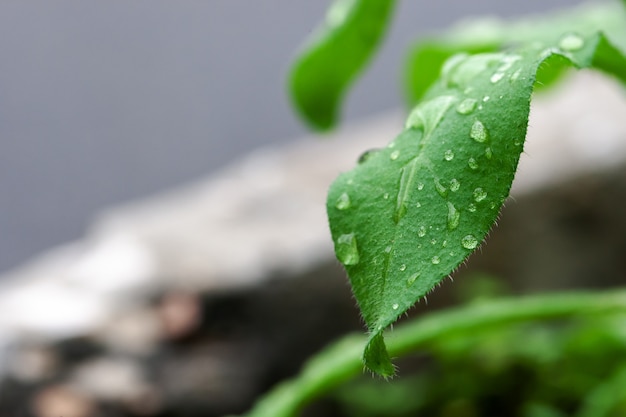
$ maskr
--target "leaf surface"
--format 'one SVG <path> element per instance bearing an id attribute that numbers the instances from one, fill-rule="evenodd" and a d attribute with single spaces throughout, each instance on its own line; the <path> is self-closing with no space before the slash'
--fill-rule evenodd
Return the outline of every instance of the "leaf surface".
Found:
<path id="1" fill-rule="evenodd" d="M 369 339 L 364 352 L 364 362 L 369 369 L 383 376 L 393 376 L 394 369 L 384 344 L 383 331 L 449 274 L 476 249 L 494 223 L 501 207 L 509 192 L 526 134 L 531 96 L 537 71 L 547 60 L 569 62 L 578 67 L 596 67 L 612 73 L 626 83 L 626 59 L 599 34 L 585 36 L 569 33 L 553 44 L 538 44 L 511 52 L 456 55 L 445 62 L 438 82 L 408 117 L 405 130 L 384 149 L 369 155 L 351 171 L 341 174 L 331 186 L 328 195 L 327 210 L 337 258 L 345 265 L 356 298 L 369 331 Z"/>
<path id="2" fill-rule="evenodd" d="M 384 35 L 395 4 L 395 0 L 336 0 L 328 12 L 326 19 L 294 62 L 289 78 L 289 88 L 294 105 L 305 120 L 314 127 L 321 130 L 329 129 L 336 124 L 340 105 L 345 92 L 370 59 Z"/>

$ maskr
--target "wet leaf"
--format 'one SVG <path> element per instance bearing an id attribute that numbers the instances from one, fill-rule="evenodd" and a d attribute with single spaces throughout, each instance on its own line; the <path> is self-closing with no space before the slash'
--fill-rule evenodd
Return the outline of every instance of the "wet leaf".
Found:
<path id="1" fill-rule="evenodd" d="M 577 67 L 595 67 L 613 74 L 626 83 L 626 59 L 600 34 L 585 36 L 568 32 L 553 43 L 537 44 L 511 52 L 456 55 L 445 62 L 437 83 L 408 117 L 405 130 L 386 148 L 374 153 L 350 171 L 340 175 L 330 188 L 327 203 L 328 216 L 338 258 L 345 266 L 370 335 L 364 354 L 365 366 L 380 375 L 391 376 L 394 370 L 384 344 L 383 331 L 449 274 L 476 249 L 494 223 L 501 207 L 508 195 L 526 134 L 531 96 L 538 68 L 547 62 L 568 62 Z"/>

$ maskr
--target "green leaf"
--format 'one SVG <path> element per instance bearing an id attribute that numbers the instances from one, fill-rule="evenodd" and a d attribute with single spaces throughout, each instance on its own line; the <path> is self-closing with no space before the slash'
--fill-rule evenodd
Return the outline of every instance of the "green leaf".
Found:
<path id="1" fill-rule="evenodd" d="M 618 3 L 600 5 L 598 4 L 586 5 L 550 16 L 534 16 L 514 22 L 500 20 L 492 18 L 471 20 L 460 24 L 443 34 L 432 38 L 422 38 L 413 47 L 407 59 L 405 81 L 405 89 L 408 101 L 412 105 L 422 98 L 428 89 L 437 80 L 441 66 L 446 59 L 459 53 L 497 52 L 503 48 L 530 44 L 537 41 L 545 43 L 556 43 L 563 34 L 575 29 L 576 33 L 586 36 L 600 31 L 604 32 L 611 41 L 622 50 L 626 50 L 626 12 Z M 538 77 L 538 86 L 550 85 L 562 72 L 559 66 L 544 70 Z"/>
<path id="2" fill-rule="evenodd" d="M 345 92 L 370 59 L 384 35 L 395 4 L 395 0 L 336 0 L 328 12 L 325 21 L 311 39 L 300 55 L 295 61 L 289 77 L 289 85 L 293 103 L 304 119 L 314 127 L 321 130 L 332 128 L 336 123 L 341 102 Z"/>
<path id="3" fill-rule="evenodd" d="M 439 81 L 408 117 L 406 129 L 384 149 L 372 154 L 352 170 L 340 175 L 330 187 L 327 203 L 328 216 L 337 256 L 347 270 L 355 296 L 370 334 L 364 354 L 365 366 L 380 375 L 391 376 L 394 370 L 384 344 L 383 330 L 436 286 L 474 251 L 492 226 L 509 192 L 526 134 L 530 100 L 537 71 L 547 60 L 569 62 L 578 67 L 595 67 L 612 72 L 626 83 L 626 59 L 599 34 L 585 36 L 569 33 L 553 44 L 536 45 L 513 52 L 454 56 L 444 64 Z"/>

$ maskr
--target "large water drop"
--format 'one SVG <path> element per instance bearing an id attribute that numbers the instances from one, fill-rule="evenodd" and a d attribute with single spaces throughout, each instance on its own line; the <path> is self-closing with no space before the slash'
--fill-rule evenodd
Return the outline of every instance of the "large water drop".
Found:
<path id="1" fill-rule="evenodd" d="M 461 239 L 461 245 L 466 249 L 467 249 L 471 250 L 476 248 L 478 244 L 478 240 L 472 235 L 467 235 Z"/>
<path id="2" fill-rule="evenodd" d="M 459 190 L 461 185 L 459 181 L 455 178 L 454 178 L 450 180 L 450 185 L 449 183 L 450 189 L 451 191 L 455 192 Z"/>
<path id="3" fill-rule="evenodd" d="M 337 240 L 336 245 L 336 254 L 339 261 L 345 265 L 356 265 L 359 261 L 359 254 L 357 246 L 357 242 L 354 233 L 341 235 Z"/>
<path id="4" fill-rule="evenodd" d="M 466 115 L 470 114 L 476 109 L 477 105 L 477 100 L 471 98 L 467 98 L 460 102 L 456 108 L 456 110 L 459 114 Z"/>
<path id="5" fill-rule="evenodd" d="M 487 192 L 482 189 L 482 188 L 479 187 L 475 189 L 473 193 L 474 199 L 476 202 L 480 202 L 484 200 L 487 196 Z"/>
<path id="6" fill-rule="evenodd" d="M 473 139 L 477 142 L 482 143 L 486 141 L 488 137 L 488 133 L 487 130 L 481 121 L 477 120 L 473 123 L 473 124 L 470 130 L 470 137 Z"/>
<path id="7" fill-rule="evenodd" d="M 350 208 L 351 204 L 350 198 L 348 194 L 344 192 L 339 197 L 336 202 L 335 207 L 339 210 L 345 210 L 349 208 Z"/>
<path id="8" fill-rule="evenodd" d="M 449 230 L 453 230 L 455 229 L 459 226 L 460 218 L 460 213 L 455 207 L 452 203 L 448 202 L 447 205 L 448 205 L 447 226 Z"/>

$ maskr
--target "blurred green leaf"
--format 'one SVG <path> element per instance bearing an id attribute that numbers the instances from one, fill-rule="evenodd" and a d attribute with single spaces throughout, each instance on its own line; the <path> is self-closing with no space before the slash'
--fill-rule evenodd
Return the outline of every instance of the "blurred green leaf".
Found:
<path id="1" fill-rule="evenodd" d="M 315 128 L 322 130 L 332 128 L 337 122 L 339 109 L 345 92 L 366 65 L 383 38 L 395 4 L 395 0 L 336 0 L 328 12 L 325 22 L 317 31 L 294 62 L 289 78 L 289 87 L 294 105 L 304 119 Z"/>
<path id="2" fill-rule="evenodd" d="M 575 30 L 578 35 L 587 36 L 601 30 L 612 43 L 622 50 L 626 50 L 626 12 L 618 3 L 602 5 L 596 4 L 582 6 L 578 8 L 552 15 L 533 16 L 515 22 L 505 21 L 494 18 L 473 19 L 460 24 L 443 34 L 435 37 L 420 39 L 414 46 L 407 59 L 405 89 L 408 101 L 412 105 L 422 98 L 430 86 L 434 84 L 439 76 L 439 72 L 446 59 L 458 53 L 496 52 L 506 48 L 517 47 L 538 42 L 548 44 L 557 42 L 563 34 Z M 550 85 L 562 73 L 563 67 L 551 66 L 538 74 L 537 83 L 538 87 Z"/>

